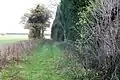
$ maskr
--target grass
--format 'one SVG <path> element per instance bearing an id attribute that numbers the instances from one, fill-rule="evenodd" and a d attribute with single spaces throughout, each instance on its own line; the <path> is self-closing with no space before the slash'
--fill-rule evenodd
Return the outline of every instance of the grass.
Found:
<path id="1" fill-rule="evenodd" d="M 57 72 L 57 68 L 56 67 L 58 63 L 57 63 L 59 59 L 60 59 L 62 55 L 59 48 L 58 47 L 57 48 L 55 44 L 51 45 L 50 44 L 46 44 L 42 45 L 38 46 L 38 47 L 34 52 L 33 50 L 34 54 L 35 55 L 27 57 L 23 60 L 24 61 L 16 65 L 15 62 L 12 62 L 12 63 L 8 65 L 8 67 L 2 70 L 1 73 L 0 80 L 68 80 L 66 79 L 65 78 L 65 77 L 61 75 Z"/>
<path id="2" fill-rule="evenodd" d="M 5 36 L 0 36 L 0 44 L 6 44 L 18 42 L 22 40 L 27 40 L 27 38 L 28 40 L 27 35 L 3 35 Z"/>
<path id="3" fill-rule="evenodd" d="M 77 58 L 72 57 L 72 54 L 70 57 L 70 53 L 66 55 L 65 53 L 64 56 L 62 51 L 57 47 L 55 43 L 48 43 L 48 41 L 46 40 L 37 47 L 32 53 L 34 54 L 30 56 L 24 56 L 24 58 L 18 63 L 14 62 L 16 61 L 11 61 L 7 66 L 6 68 L 2 69 L 1 68 L 0 75 L 0 80 L 100 80 L 96 73 L 92 71 L 88 70 L 85 70 L 84 67 L 78 65 L 76 59 Z M 7 37 L 5 39 L 5 35 L 4 37 L 0 38 L 1 41 L 0 44 L 3 44 L 14 43 L 21 40 L 23 40 L 26 38 L 14 37 L 15 38 L 9 37 L 11 38 Z"/>
<path id="4" fill-rule="evenodd" d="M 63 55 L 63 51 L 62 53 L 58 47 L 57 47 L 55 43 L 46 43 L 49 41 L 44 41 L 44 43 L 40 44 L 32 53 L 34 54 L 31 56 L 25 56 L 20 63 L 16 63 L 15 61 L 11 61 L 6 68 L 2 69 L 0 72 L 0 80 L 100 80 L 98 79 L 93 79 L 94 77 L 94 72 L 89 71 L 86 70 L 82 67 L 78 66 L 76 60 L 69 58 L 68 59 L 69 55 Z M 0 44 L 3 44 L 14 43 L 18 42 L 22 40 L 26 40 L 28 38 L 24 36 L 0 36 Z"/>

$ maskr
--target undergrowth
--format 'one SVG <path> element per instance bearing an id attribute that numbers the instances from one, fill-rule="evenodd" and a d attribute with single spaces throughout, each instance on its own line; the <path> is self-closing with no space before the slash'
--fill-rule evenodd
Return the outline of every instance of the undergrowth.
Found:
<path id="1" fill-rule="evenodd" d="M 56 65 L 59 63 L 57 63 L 58 61 L 61 57 L 60 51 L 59 48 L 58 48 L 54 45 L 44 44 L 46 45 L 40 46 L 34 51 L 34 55 L 24 58 L 20 63 L 16 63 L 15 61 L 12 61 L 6 68 L 1 70 L 0 75 L 0 80 L 68 80 L 66 79 L 65 78 L 65 77 L 59 74 L 56 68 Z"/>
<path id="2" fill-rule="evenodd" d="M 42 46 L 38 46 L 36 50 L 33 51 L 34 54 L 31 56 L 25 57 L 18 63 L 14 61 L 11 61 L 7 67 L 1 70 L 0 75 L 0 80 L 100 80 L 98 75 L 97 72 L 93 71 L 89 69 L 85 69 L 81 64 L 79 64 L 77 58 L 70 53 L 69 53 L 65 51 L 60 50 L 58 46 L 55 44 L 44 43 L 40 45 Z"/>
<path id="3" fill-rule="evenodd" d="M 61 59 L 63 60 L 60 60 L 58 65 L 57 68 L 60 74 L 66 77 L 67 80 L 100 80 L 100 78 L 97 72 L 93 70 L 89 69 L 87 69 L 81 64 L 80 64 L 75 56 L 71 55 L 71 53 L 67 53 L 63 54 L 66 55 L 62 58 Z"/>

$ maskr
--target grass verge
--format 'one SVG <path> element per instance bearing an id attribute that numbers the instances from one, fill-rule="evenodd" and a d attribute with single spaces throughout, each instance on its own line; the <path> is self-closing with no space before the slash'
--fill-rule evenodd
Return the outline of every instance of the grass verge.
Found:
<path id="1" fill-rule="evenodd" d="M 56 66 L 58 65 L 58 61 L 60 60 L 62 55 L 59 48 L 57 47 L 56 46 L 56 45 L 45 44 L 40 46 L 33 52 L 35 53 L 31 56 L 24 58 L 23 61 L 18 64 L 16 62 L 12 61 L 6 68 L 1 70 L 0 75 L 0 80 L 68 80 L 64 78 L 66 77 L 62 75 L 60 75 L 57 71 Z"/>

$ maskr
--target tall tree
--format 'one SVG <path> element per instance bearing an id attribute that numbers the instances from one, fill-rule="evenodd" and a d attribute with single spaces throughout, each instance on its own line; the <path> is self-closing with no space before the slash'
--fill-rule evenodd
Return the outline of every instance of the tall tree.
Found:
<path id="1" fill-rule="evenodd" d="M 90 3 L 89 1 L 91 0 L 61 0 L 60 5 L 59 3 L 58 9 L 56 15 L 55 21 L 54 21 L 52 29 L 54 33 L 56 31 L 57 33 L 55 34 L 58 34 L 57 36 L 58 40 L 60 37 L 58 36 L 64 35 L 64 39 L 64 40 L 71 40 L 75 41 L 76 39 L 80 39 L 81 37 L 81 33 L 82 27 L 85 21 L 83 17 L 85 15 L 82 13 L 87 13 L 87 6 L 88 8 Z M 59 29 L 63 31 L 63 32 L 59 34 L 58 33 L 59 33 Z M 53 36 L 55 33 L 50 35 L 53 37 L 55 36 Z M 61 37 L 61 39 L 62 41 L 63 39 L 62 39 L 63 37 Z"/>

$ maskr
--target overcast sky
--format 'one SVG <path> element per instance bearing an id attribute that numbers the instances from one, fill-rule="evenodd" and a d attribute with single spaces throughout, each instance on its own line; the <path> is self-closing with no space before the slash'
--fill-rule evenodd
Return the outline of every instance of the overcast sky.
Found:
<path id="1" fill-rule="evenodd" d="M 14 32 L 18 33 L 17 32 L 21 33 L 28 32 L 28 30 L 26 30 L 22 27 L 24 26 L 20 24 L 19 23 L 21 19 L 20 19 L 23 15 L 24 13 L 28 11 L 28 9 L 34 6 L 39 3 L 42 4 L 46 5 L 47 7 L 51 8 L 51 1 L 55 1 L 54 0 L 1 0 L 0 5 L 0 33 L 3 32 Z M 52 8 L 53 11 L 55 11 L 55 8 Z M 57 2 L 53 2 L 55 3 Z"/>

